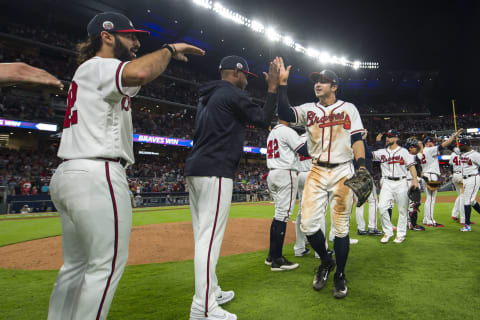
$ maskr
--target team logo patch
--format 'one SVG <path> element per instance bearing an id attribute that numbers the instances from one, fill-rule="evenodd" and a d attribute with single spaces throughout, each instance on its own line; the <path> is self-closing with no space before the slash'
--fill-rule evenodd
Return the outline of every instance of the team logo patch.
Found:
<path id="1" fill-rule="evenodd" d="M 110 21 L 104 21 L 102 25 L 105 30 L 110 30 L 114 28 L 114 24 Z"/>
<path id="2" fill-rule="evenodd" d="M 236 68 L 242 70 L 243 69 L 243 65 L 241 63 L 237 63 L 236 66 Z"/>

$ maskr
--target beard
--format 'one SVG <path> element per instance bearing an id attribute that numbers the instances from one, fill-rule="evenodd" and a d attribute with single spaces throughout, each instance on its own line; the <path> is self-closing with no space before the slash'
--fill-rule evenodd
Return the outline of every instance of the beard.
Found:
<path id="1" fill-rule="evenodd" d="M 116 37 L 116 39 L 114 47 L 114 57 L 121 61 L 131 61 L 131 60 L 135 59 L 135 57 L 127 47 Z"/>

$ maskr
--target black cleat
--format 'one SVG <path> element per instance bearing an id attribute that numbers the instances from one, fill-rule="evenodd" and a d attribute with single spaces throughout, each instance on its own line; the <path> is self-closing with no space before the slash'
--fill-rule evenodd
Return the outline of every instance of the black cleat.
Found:
<path id="1" fill-rule="evenodd" d="M 301 257 L 305 256 L 309 254 L 311 250 L 307 248 L 305 250 L 300 253 L 295 253 L 296 258 L 297 257 Z"/>
<path id="2" fill-rule="evenodd" d="M 284 271 L 291 270 L 295 269 L 299 267 L 299 264 L 288 261 L 285 257 L 281 257 L 273 260 L 271 266 L 271 271 Z"/>
<path id="3" fill-rule="evenodd" d="M 333 259 L 331 260 L 326 262 L 322 262 L 322 263 L 319 267 L 314 278 L 313 285 L 313 289 L 317 291 L 321 290 L 325 285 L 327 280 L 328 280 L 328 276 L 333 269 L 335 268 L 336 264 L 334 260 Z"/>
<path id="4" fill-rule="evenodd" d="M 366 235 L 369 233 L 367 231 L 363 230 L 357 230 L 357 235 Z"/>
<path id="5" fill-rule="evenodd" d="M 272 265 L 272 260 L 271 256 L 268 256 L 265 261 L 265 263 L 264 261 L 265 265 L 270 266 Z"/>
<path id="6" fill-rule="evenodd" d="M 347 279 L 346 281 L 344 272 L 339 274 L 335 273 L 334 276 L 334 285 L 333 294 L 335 298 L 340 299 L 346 297 L 348 291 L 347 284 Z"/>
<path id="7" fill-rule="evenodd" d="M 377 229 L 369 229 L 368 231 L 368 235 L 379 236 L 383 235 L 383 232 Z"/>
<path id="8" fill-rule="evenodd" d="M 418 231 L 425 231 L 425 228 L 424 227 L 417 224 L 417 225 L 411 227 L 413 228 L 409 230 Z"/>

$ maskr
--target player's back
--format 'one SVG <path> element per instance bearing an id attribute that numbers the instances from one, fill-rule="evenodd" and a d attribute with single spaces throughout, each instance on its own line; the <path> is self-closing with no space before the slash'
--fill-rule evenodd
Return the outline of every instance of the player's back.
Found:
<path id="1" fill-rule="evenodd" d="M 435 146 L 431 147 L 424 147 L 423 152 L 418 154 L 422 168 L 423 173 L 433 173 L 439 175 L 440 175 L 440 171 L 438 158 L 439 152 L 439 148 L 438 146 Z"/>
<path id="2" fill-rule="evenodd" d="M 131 116 L 131 98 L 139 92 L 140 87 L 123 87 L 121 83 L 121 75 L 126 64 L 117 59 L 94 57 L 78 67 L 72 80 L 67 99 L 67 108 L 58 156 L 64 159 L 84 159 L 100 157 L 111 158 L 123 158 L 130 163 L 134 163 L 133 148 L 133 130 Z"/>
<path id="3" fill-rule="evenodd" d="M 266 156 L 267 160 L 267 167 L 270 169 L 296 169 L 294 167 L 296 159 L 296 151 L 302 147 L 305 143 L 294 130 L 283 124 L 277 124 L 271 131 L 267 139 L 267 152 Z"/>
<path id="4" fill-rule="evenodd" d="M 462 170 L 462 175 L 464 176 L 475 175 L 479 174 L 480 160 L 480 153 L 477 152 L 473 150 L 470 151 L 462 154 L 460 159 L 461 159 L 463 171 Z"/>

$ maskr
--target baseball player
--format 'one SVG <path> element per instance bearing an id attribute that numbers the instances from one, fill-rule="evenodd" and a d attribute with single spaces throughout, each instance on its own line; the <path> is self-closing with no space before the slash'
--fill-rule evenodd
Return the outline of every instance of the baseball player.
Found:
<path id="1" fill-rule="evenodd" d="M 280 57 L 280 80 L 278 112 L 280 119 L 306 127 L 308 152 L 313 159 L 313 165 L 305 183 L 302 205 L 301 230 L 306 233 L 308 240 L 312 247 L 319 255 L 322 262 L 314 279 L 313 288 L 318 291 L 325 286 L 329 273 L 338 265 L 334 278 L 334 287 L 333 294 L 335 298 L 344 298 L 348 292 L 345 274 L 345 266 L 347 261 L 349 249 L 349 223 L 353 202 L 353 190 L 343 183 L 355 174 L 352 160 L 355 156 L 357 166 L 366 173 L 364 147 L 361 134 L 364 129 L 358 111 L 354 105 L 336 98 L 339 81 L 337 75 L 328 69 L 312 74 L 311 78 L 314 83 L 314 90 L 319 101 L 314 103 L 307 103 L 297 107 L 290 107 L 287 95 L 287 80 L 291 66 L 286 67 Z M 336 257 L 336 262 L 328 255 L 325 243 L 325 235 L 321 229 L 329 199 L 331 200 L 331 210 L 335 228 L 334 250 Z"/>
<path id="2" fill-rule="evenodd" d="M 265 128 L 269 126 L 274 113 L 278 83 L 278 69 L 274 62 L 270 63 L 269 74 L 264 73 L 267 81 L 268 92 L 266 102 L 263 108 L 253 103 L 244 89 L 248 85 L 247 76 L 252 74 L 245 59 L 237 56 L 227 56 L 221 60 L 219 68 L 222 80 L 214 81 L 204 84 L 200 89 L 200 97 L 197 109 L 194 134 L 194 144 L 190 154 L 186 161 L 184 171 L 188 185 L 195 244 L 194 268 L 195 272 L 195 293 L 191 307 L 190 319 L 237 319 L 236 315 L 228 312 L 219 306 L 233 299 L 234 291 L 222 291 L 218 283 L 215 271 L 226 225 L 232 196 L 233 178 L 242 154 L 245 134 L 245 125 L 250 124 Z"/>
<path id="3" fill-rule="evenodd" d="M 304 188 L 306 179 L 311 169 L 312 165 L 312 158 L 309 156 L 304 156 L 298 153 L 297 157 L 296 166 L 298 173 L 298 184 L 297 191 L 299 202 L 298 211 L 296 219 L 296 241 L 294 247 L 295 256 L 300 257 L 308 255 L 310 253 L 310 249 L 306 248 L 306 241 L 307 241 L 305 233 L 300 229 L 301 219 L 301 208 L 303 193 Z M 302 141 L 306 142 L 306 133 L 304 133 L 300 136 Z"/>
<path id="4" fill-rule="evenodd" d="M 13 63 L 0 63 L 0 87 L 5 86 L 9 86 L 18 84 L 33 85 L 40 85 L 53 86 L 59 89 L 63 90 L 63 84 L 55 77 L 46 71 L 29 65 L 25 63 L 19 62 Z"/>
<path id="5" fill-rule="evenodd" d="M 422 202 L 417 201 L 413 201 L 409 198 L 408 211 L 408 226 L 409 230 L 418 231 L 425 231 L 424 227 L 417 224 L 418 214 L 419 209 Z M 405 149 L 413 156 L 415 164 L 414 164 L 417 175 L 417 179 L 418 181 L 418 176 L 421 171 L 421 168 L 417 157 L 416 156 L 419 149 L 418 145 L 418 141 L 414 138 L 410 138 L 406 140 Z M 410 172 L 411 171 L 407 171 L 407 181 L 409 190 L 412 186 L 413 178 Z M 389 209 L 390 219 L 392 214 L 391 209 Z"/>
<path id="6" fill-rule="evenodd" d="M 471 149 L 469 140 L 465 138 L 459 139 L 459 147 L 462 154 L 460 158 L 462 165 L 463 182 L 464 192 L 464 201 L 465 224 L 461 230 L 463 232 L 471 232 L 471 212 L 472 206 L 480 214 L 480 205 L 476 200 L 476 196 L 479 190 L 480 184 L 479 167 L 480 169 L 480 153 L 477 152 Z"/>
<path id="7" fill-rule="evenodd" d="M 453 210 L 452 208 L 451 216 L 453 220 L 458 221 L 463 224 L 465 223 L 465 216 L 463 199 L 464 197 L 463 174 L 463 164 L 461 160 L 461 153 L 458 148 L 454 148 L 454 152 L 452 153 L 450 158 L 449 163 L 452 169 L 452 181 L 454 185 L 455 189 L 457 193 L 457 197 L 455 203 Z"/>
<path id="8" fill-rule="evenodd" d="M 116 289 L 127 261 L 132 211 L 125 168 L 134 163 L 132 135 L 131 98 L 139 91 L 140 86 L 156 78 L 164 71 L 171 59 L 186 60 L 184 54 L 205 54 L 201 49 L 185 44 L 171 44 L 135 60 L 135 53 L 141 45 L 137 37 L 149 32 L 135 29 L 129 18 L 117 13 L 107 12 L 96 15 L 87 26 L 89 39 L 80 45 L 79 57 L 82 62 L 74 74 L 68 94 L 66 115 L 58 155 L 64 162 L 60 164 L 52 178 L 50 186 L 51 196 L 61 218 L 64 263 L 59 272 L 51 295 L 48 320 L 83 319 L 106 319 Z"/>
<path id="9" fill-rule="evenodd" d="M 358 235 L 383 235 L 383 232 L 377 229 L 377 208 L 378 204 L 377 195 L 375 184 L 373 184 L 371 193 L 368 199 L 368 230 L 369 231 L 365 230 L 364 209 L 364 204 L 356 208 L 356 212 L 357 232 Z M 365 151 L 366 165 L 367 169 L 371 175 L 373 171 L 372 158 L 372 154 L 366 142 L 368 132 L 369 131 L 365 130 L 362 136 L 362 140 L 364 144 Z"/>
<path id="10" fill-rule="evenodd" d="M 401 243 L 405 240 L 407 229 L 407 216 L 408 196 L 407 169 L 411 172 L 412 180 L 411 187 L 418 188 L 418 184 L 417 175 L 414 164 L 415 164 L 414 157 L 404 148 L 398 145 L 399 134 L 396 130 L 392 129 L 385 134 L 387 147 L 373 152 L 373 158 L 380 161 L 383 181 L 379 198 L 379 208 L 382 227 L 385 234 L 381 240 L 381 243 L 387 243 L 393 235 L 393 227 L 388 211 L 393 201 L 397 202 L 399 213 L 397 228 L 397 235 L 393 243 Z"/>
<path id="11" fill-rule="evenodd" d="M 288 123 L 280 119 L 279 122 L 271 131 L 267 139 L 267 166 L 269 169 L 269 174 L 267 180 L 268 186 L 275 203 L 275 215 L 271 225 L 270 234 L 270 246 L 269 255 L 266 260 L 266 264 L 271 266 L 271 271 L 278 271 L 291 270 L 299 267 L 298 263 L 293 263 L 289 261 L 282 255 L 282 251 L 285 235 L 287 223 L 294 207 L 296 198 L 298 181 L 297 176 L 297 171 L 295 167 L 296 161 L 296 152 L 301 152 L 304 156 L 308 156 L 306 143 L 293 129 L 288 127 Z"/>
<path id="12" fill-rule="evenodd" d="M 435 141 L 433 137 L 425 137 L 423 143 L 419 141 L 419 152 L 417 155 L 421 165 L 423 178 L 427 184 L 426 193 L 426 199 L 425 203 L 423 224 L 429 227 L 443 227 L 444 225 L 436 222 L 434 218 L 434 209 L 438 186 L 429 185 L 430 181 L 440 181 L 440 171 L 438 157 L 443 149 L 449 146 L 464 129 L 461 129 L 440 145 L 435 145 Z"/>

